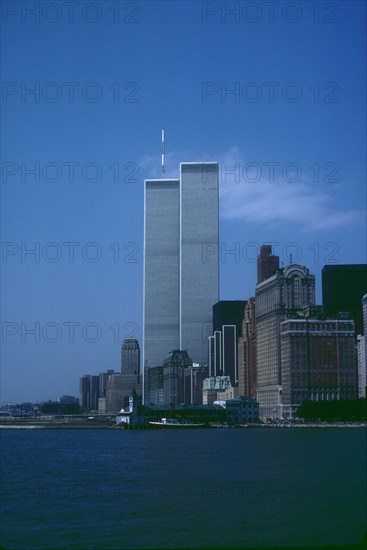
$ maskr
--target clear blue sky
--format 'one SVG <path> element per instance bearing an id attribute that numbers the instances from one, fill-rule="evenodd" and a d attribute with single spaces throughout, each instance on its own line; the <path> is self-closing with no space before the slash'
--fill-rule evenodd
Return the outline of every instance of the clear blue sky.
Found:
<path id="1" fill-rule="evenodd" d="M 160 175 L 161 127 L 166 131 L 167 175 L 177 176 L 180 160 L 217 160 L 222 168 L 220 213 L 221 269 L 221 299 L 245 299 L 253 295 L 256 277 L 256 246 L 273 241 L 284 265 L 291 255 L 317 277 L 317 301 L 321 304 L 320 273 L 325 263 L 364 263 L 366 259 L 366 187 L 365 36 L 366 6 L 365 2 L 277 2 L 270 8 L 265 2 L 169 2 L 105 2 L 78 2 L 72 14 L 63 2 L 3 2 L 2 23 L 2 275 L 2 401 L 30 401 L 54 399 L 63 394 L 78 395 L 80 375 L 118 368 L 121 340 L 133 332 L 142 343 L 143 227 L 143 178 Z M 26 253 L 27 249 L 39 250 L 39 257 Z M 26 13 L 37 4 L 40 14 Z M 25 171 L 36 167 L 36 175 Z"/>

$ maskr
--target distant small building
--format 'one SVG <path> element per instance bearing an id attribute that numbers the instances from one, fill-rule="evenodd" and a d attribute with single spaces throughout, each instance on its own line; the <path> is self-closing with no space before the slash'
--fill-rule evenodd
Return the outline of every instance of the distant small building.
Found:
<path id="1" fill-rule="evenodd" d="M 79 399 L 76 397 L 67 395 L 63 395 L 57 399 L 57 403 L 58 402 L 62 404 L 75 405 L 79 405 Z"/>
<path id="2" fill-rule="evenodd" d="M 225 408 L 226 410 L 226 420 L 229 425 L 244 424 L 248 423 L 259 422 L 259 406 L 258 402 L 251 398 L 242 396 L 235 399 L 227 400 Z"/>
<path id="3" fill-rule="evenodd" d="M 107 399 L 104 397 L 98 399 L 98 414 L 107 414 Z"/>
<path id="4" fill-rule="evenodd" d="M 208 365 L 192 364 L 192 366 L 188 366 L 184 371 L 184 400 L 185 404 L 196 404 L 198 405 L 203 403 L 203 394 L 202 392 L 204 379 L 208 377 Z"/>
<path id="5" fill-rule="evenodd" d="M 217 399 L 220 400 L 226 401 L 227 400 L 237 399 L 239 396 L 239 390 L 238 386 L 229 386 L 228 388 L 223 391 L 218 391 L 217 394 Z"/>
<path id="6" fill-rule="evenodd" d="M 203 388 L 202 392 L 204 405 L 213 405 L 214 401 L 218 400 L 218 392 L 224 391 L 231 387 L 230 376 L 216 376 L 204 379 L 203 384 Z"/>

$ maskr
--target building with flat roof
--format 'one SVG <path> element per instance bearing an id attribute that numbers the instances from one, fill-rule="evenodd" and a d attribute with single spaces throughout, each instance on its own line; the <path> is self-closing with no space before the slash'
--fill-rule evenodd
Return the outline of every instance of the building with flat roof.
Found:
<path id="1" fill-rule="evenodd" d="M 242 323 L 242 335 L 238 340 L 238 350 L 237 359 L 239 395 L 246 396 L 256 399 L 257 395 L 256 376 L 256 325 L 255 302 L 255 298 L 251 297 L 247 302 L 244 312 L 244 317 Z"/>
<path id="2" fill-rule="evenodd" d="M 291 419 L 296 416 L 298 407 L 306 400 L 314 401 L 355 399 L 358 394 L 357 373 L 355 357 L 354 324 L 353 320 L 323 319 L 306 318 L 291 318 L 281 322 L 281 368 L 282 390 L 282 417 Z"/>
<path id="3" fill-rule="evenodd" d="M 273 255 L 272 252 L 272 246 L 263 244 L 260 248 L 260 252 L 257 261 L 257 283 L 260 283 L 273 275 L 279 267 L 279 256 Z"/>
<path id="4" fill-rule="evenodd" d="M 338 318 L 340 312 L 349 312 L 350 316 L 354 321 L 356 334 L 363 334 L 363 316 L 361 304 L 363 296 L 367 293 L 367 264 L 349 264 L 341 265 L 337 265 L 325 265 L 322 270 L 322 300 L 325 313 L 332 318 Z"/>

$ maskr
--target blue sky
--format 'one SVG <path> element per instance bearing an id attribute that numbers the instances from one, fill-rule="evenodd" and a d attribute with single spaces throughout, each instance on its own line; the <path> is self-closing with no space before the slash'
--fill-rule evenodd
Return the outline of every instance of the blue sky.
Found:
<path id="1" fill-rule="evenodd" d="M 221 164 L 220 213 L 221 299 L 245 299 L 253 295 L 256 278 L 255 258 L 259 244 L 272 242 L 285 265 L 291 257 L 309 268 L 317 277 L 317 302 L 321 303 L 321 269 L 325 263 L 366 263 L 366 220 L 365 3 L 356 1 L 340 2 L 245 2 L 118 2 L 77 2 L 73 15 L 63 2 L 4 2 L 2 8 L 2 342 L 2 402 L 54 399 L 63 394 L 78 395 L 79 376 L 119 367 L 119 350 L 123 337 L 133 334 L 142 340 L 143 230 L 143 178 L 160 176 L 161 128 L 166 128 L 166 175 L 178 177 L 179 161 L 215 160 Z"/>

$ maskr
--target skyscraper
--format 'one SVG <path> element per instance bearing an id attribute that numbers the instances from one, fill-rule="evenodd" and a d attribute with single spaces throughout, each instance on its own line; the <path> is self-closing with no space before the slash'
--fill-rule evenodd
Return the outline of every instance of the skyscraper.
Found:
<path id="1" fill-rule="evenodd" d="M 212 332 L 212 306 L 218 301 L 219 293 L 219 273 L 218 250 L 219 232 L 218 163 L 181 163 L 180 168 L 180 350 L 187 350 L 194 362 L 203 363 L 207 361 L 207 338 Z"/>
<path id="2" fill-rule="evenodd" d="M 257 357 L 257 397 L 260 407 L 260 413 L 262 417 L 280 417 L 282 413 L 282 396 L 280 330 L 282 321 L 294 315 L 296 311 L 301 309 L 305 306 L 315 304 L 315 278 L 306 267 L 296 264 L 292 264 L 275 272 L 272 276 L 256 285 L 256 291 L 255 295 L 256 303 Z"/>
<path id="3" fill-rule="evenodd" d="M 126 337 L 123 341 L 121 348 L 121 374 L 132 375 L 139 375 L 140 371 L 140 349 L 138 341 L 135 337 Z"/>
<path id="4" fill-rule="evenodd" d="M 138 341 L 135 337 L 126 337 L 123 341 L 121 349 L 121 374 L 122 380 L 123 402 L 123 407 L 126 411 L 129 404 L 129 398 L 133 396 L 134 392 L 138 395 L 142 393 L 141 387 L 140 366 L 140 349 Z"/>
<path id="5" fill-rule="evenodd" d="M 255 298 L 251 297 L 247 301 L 244 312 L 244 317 L 242 323 L 242 335 L 238 340 L 238 375 L 239 395 L 250 397 L 256 400 L 256 333 L 255 310 Z"/>
<path id="6" fill-rule="evenodd" d="M 236 325 L 222 325 L 222 359 L 223 371 L 224 375 L 230 377 L 231 385 L 234 386 L 237 384 L 238 380 L 237 357 L 237 338 Z"/>
<path id="7" fill-rule="evenodd" d="M 353 264 L 349 265 L 327 265 L 322 268 L 322 297 L 324 310 L 327 315 L 336 318 L 340 312 L 350 312 L 350 317 L 354 320 L 356 334 L 363 334 L 363 323 L 361 303 L 363 296 L 367 291 L 367 264 Z"/>
<path id="8" fill-rule="evenodd" d="M 212 305 L 218 301 L 219 288 L 218 235 L 219 220 L 218 211 L 218 164 L 213 162 L 187 162 L 180 165 L 180 180 L 171 179 L 145 180 L 144 219 L 144 346 L 143 353 L 144 379 L 146 383 L 148 369 L 160 365 L 172 349 L 186 350 L 194 362 L 203 363 L 207 361 L 207 338 L 212 332 Z M 144 399 L 147 400 L 147 386 L 145 382 Z"/>

